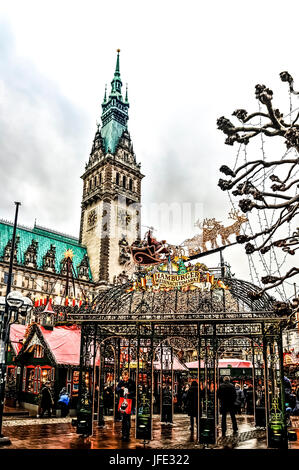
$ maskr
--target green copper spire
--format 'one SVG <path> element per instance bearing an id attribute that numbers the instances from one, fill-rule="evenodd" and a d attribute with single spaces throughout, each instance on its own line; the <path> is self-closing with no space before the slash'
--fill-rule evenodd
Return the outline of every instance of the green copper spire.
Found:
<path id="1" fill-rule="evenodd" d="M 127 104 L 128 100 L 128 84 L 126 84 L 126 92 L 125 101 Z"/>
<path id="2" fill-rule="evenodd" d="M 108 151 L 114 154 L 119 140 L 123 132 L 127 127 L 129 102 L 128 104 L 128 95 L 126 90 L 126 96 L 124 101 L 121 91 L 122 83 L 120 76 L 120 66 L 119 55 L 120 51 L 118 48 L 117 53 L 117 57 L 115 70 L 113 79 L 111 83 L 111 92 L 107 101 L 107 95 L 105 90 L 104 100 L 102 104 L 102 121 L 101 136 L 102 136 L 106 154 Z"/>
<path id="3" fill-rule="evenodd" d="M 117 56 L 116 67 L 114 76 L 118 75 L 119 77 L 120 75 L 119 59 L 119 57 L 120 49 L 117 49 Z"/>
<path id="4" fill-rule="evenodd" d="M 111 83 L 112 89 L 111 87 L 111 92 L 110 96 L 118 96 L 122 101 L 122 97 L 121 90 L 122 84 L 120 76 L 119 56 L 120 50 L 121 49 L 117 49 L 117 57 L 116 66 L 115 70 L 114 77 Z"/>

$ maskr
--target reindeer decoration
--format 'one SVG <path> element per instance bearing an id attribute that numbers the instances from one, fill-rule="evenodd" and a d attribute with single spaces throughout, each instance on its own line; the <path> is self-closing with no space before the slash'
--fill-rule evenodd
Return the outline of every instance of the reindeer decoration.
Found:
<path id="1" fill-rule="evenodd" d="M 187 247 L 189 256 L 192 256 L 196 254 L 201 253 L 200 245 L 202 240 L 202 236 L 201 235 L 197 235 L 192 238 L 188 239 L 187 239 L 181 244 Z"/>
<path id="2" fill-rule="evenodd" d="M 207 249 L 206 243 L 209 242 L 211 243 L 211 249 L 218 248 L 217 240 L 217 236 L 222 227 L 219 222 L 214 219 L 216 218 L 210 219 L 205 218 L 203 222 L 199 222 L 199 219 L 194 225 L 202 229 L 202 233 L 196 235 L 190 239 L 186 239 L 181 245 L 188 247 L 189 256 L 191 256 L 208 250 Z"/>
<path id="3" fill-rule="evenodd" d="M 192 256 L 208 250 L 206 245 L 209 241 L 211 244 L 211 249 L 218 248 L 217 238 L 220 234 L 222 245 L 228 245 L 231 243 L 228 236 L 235 234 L 236 236 L 240 235 L 241 225 L 248 220 L 246 216 L 241 214 L 236 210 L 232 210 L 229 214 L 229 218 L 235 220 L 233 224 L 227 227 L 223 226 L 220 221 L 216 221 L 215 218 L 209 219 L 205 218 L 203 222 L 197 221 L 194 225 L 202 230 L 202 233 L 184 241 L 182 245 L 188 247 L 189 256 Z"/>
<path id="4" fill-rule="evenodd" d="M 202 251 L 207 251 L 206 243 L 209 242 L 211 243 L 211 249 L 218 248 L 217 240 L 217 236 L 220 231 L 223 227 L 220 222 L 215 220 L 215 218 L 209 219 L 206 218 L 202 223 L 196 222 L 195 225 L 202 229 L 202 234 L 201 247 Z"/>
<path id="5" fill-rule="evenodd" d="M 241 225 L 247 221 L 248 221 L 247 217 L 246 216 L 241 214 L 236 210 L 232 210 L 229 214 L 229 218 L 235 220 L 235 222 L 231 225 L 227 227 L 222 227 L 221 231 L 219 232 L 221 237 L 221 241 L 223 245 L 227 245 L 231 243 L 228 239 L 230 235 L 235 234 L 236 236 L 240 235 L 240 233 Z"/>

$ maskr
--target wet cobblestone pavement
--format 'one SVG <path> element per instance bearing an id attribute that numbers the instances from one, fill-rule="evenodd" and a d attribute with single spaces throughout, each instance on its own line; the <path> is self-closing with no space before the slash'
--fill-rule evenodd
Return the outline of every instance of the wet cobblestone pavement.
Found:
<path id="1" fill-rule="evenodd" d="M 200 449 L 204 447 L 196 442 L 196 433 L 189 430 L 189 420 L 187 415 L 175 415 L 174 424 L 170 425 L 161 424 L 159 416 L 154 416 L 153 427 L 153 439 L 144 446 L 143 442 L 134 438 L 134 419 L 132 419 L 131 440 L 127 442 L 121 442 L 121 422 L 115 423 L 111 417 L 106 418 L 106 424 L 104 428 L 95 427 L 94 436 L 84 439 L 75 433 L 75 428 L 71 425 L 72 418 L 43 418 L 5 419 L 3 426 L 3 434 L 11 439 L 11 445 L 1 447 L 5 449 L 140 449 L 144 448 L 153 449 Z M 261 432 L 259 437 L 237 442 L 229 446 L 238 449 L 266 449 L 265 436 Z M 253 417 L 249 416 L 238 416 L 239 434 L 245 433 L 254 429 L 253 424 Z M 289 443 L 289 447 L 299 449 L 299 428 L 297 431 L 298 441 Z M 208 447 L 222 449 L 228 445 L 220 444 Z M 228 430 L 227 435 L 231 435 L 230 420 L 228 420 Z"/>
<path id="2" fill-rule="evenodd" d="M 71 423 L 72 419 L 72 418 L 68 417 L 62 418 L 23 418 L 15 417 L 13 418 L 4 418 L 3 423 L 3 427 L 20 426 L 30 426 L 37 425 L 54 424 L 67 423 Z"/>

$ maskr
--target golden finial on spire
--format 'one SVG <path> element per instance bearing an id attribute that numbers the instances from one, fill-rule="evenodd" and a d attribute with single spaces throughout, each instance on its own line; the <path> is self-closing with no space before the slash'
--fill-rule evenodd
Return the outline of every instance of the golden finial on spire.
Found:
<path id="1" fill-rule="evenodd" d="M 72 250 L 73 249 L 70 249 L 66 250 L 64 254 L 64 258 L 68 258 L 72 259 L 74 255 L 74 254 Z"/>
<path id="2" fill-rule="evenodd" d="M 117 49 L 118 54 L 120 51 L 120 49 Z"/>

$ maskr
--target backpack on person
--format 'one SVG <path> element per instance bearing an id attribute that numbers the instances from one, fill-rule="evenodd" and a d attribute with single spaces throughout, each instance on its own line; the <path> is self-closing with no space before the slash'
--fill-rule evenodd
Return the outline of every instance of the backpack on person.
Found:
<path id="1" fill-rule="evenodd" d="M 64 395 L 61 395 L 58 401 L 58 403 L 65 403 L 63 404 L 68 405 L 70 401 L 70 399 L 68 395 L 66 394 L 62 394 Z"/>

